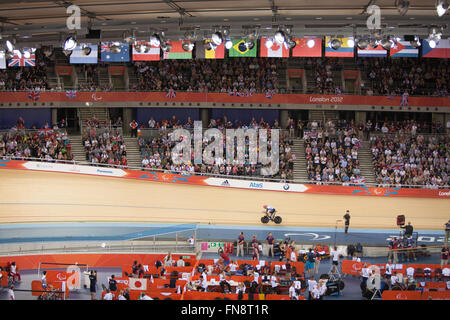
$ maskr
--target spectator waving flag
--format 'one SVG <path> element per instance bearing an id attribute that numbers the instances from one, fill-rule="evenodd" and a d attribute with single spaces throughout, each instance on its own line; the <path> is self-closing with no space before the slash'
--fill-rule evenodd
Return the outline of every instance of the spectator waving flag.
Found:
<path id="1" fill-rule="evenodd" d="M 40 96 L 40 91 L 38 90 L 30 90 L 29 93 L 29 98 L 34 101 L 35 101 L 39 100 Z"/>
<path id="2" fill-rule="evenodd" d="M 402 40 L 397 42 L 395 46 L 390 49 L 390 56 L 394 58 L 401 57 L 414 58 L 418 58 L 419 54 L 419 49 L 417 48 L 412 47 L 411 43 L 408 41 L 404 41 Z"/>
<path id="3" fill-rule="evenodd" d="M 176 97 L 176 93 L 175 90 L 171 89 L 169 89 L 166 95 L 166 97 L 170 98 L 174 98 Z"/>
<path id="4" fill-rule="evenodd" d="M 9 60 L 8 67 L 22 67 L 24 66 L 35 67 L 35 54 L 33 49 L 29 48 L 24 48 L 23 52 L 27 52 L 26 51 L 30 52 L 30 56 L 27 58 L 24 57 L 26 56 L 22 53 L 21 57 L 17 56 L 17 54 L 15 54 L 13 58 Z"/>
<path id="5" fill-rule="evenodd" d="M 75 90 L 66 90 L 66 96 L 68 99 L 72 99 L 76 98 L 77 91 Z"/>
<path id="6" fill-rule="evenodd" d="M 101 42 L 101 61 L 106 62 L 130 62 L 129 45 L 126 43 L 117 43 L 117 48 L 121 48 L 119 52 L 115 52 L 115 47 L 112 45 L 116 43 L 110 42 Z"/>
<path id="7" fill-rule="evenodd" d="M 229 49 L 229 57 L 256 57 L 257 53 L 257 41 L 255 41 L 253 48 L 249 49 L 245 44 L 246 43 L 246 39 L 242 39 L 240 40 L 232 40 L 233 44 L 232 48 Z"/>
<path id="8" fill-rule="evenodd" d="M 273 43 L 272 47 L 268 48 L 266 47 L 265 42 L 268 38 L 263 36 L 260 40 L 260 56 L 263 57 L 273 57 L 288 58 L 289 56 L 289 49 L 284 46 L 285 45 L 279 45 L 275 40 Z"/>
<path id="9" fill-rule="evenodd" d="M 275 93 L 275 90 L 271 89 L 270 89 L 266 91 L 266 98 L 272 98 Z"/>

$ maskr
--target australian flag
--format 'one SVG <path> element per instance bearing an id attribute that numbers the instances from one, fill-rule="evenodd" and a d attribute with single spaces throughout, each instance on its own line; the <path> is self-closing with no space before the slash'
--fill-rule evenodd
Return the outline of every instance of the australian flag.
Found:
<path id="1" fill-rule="evenodd" d="M 29 93 L 29 98 L 34 101 L 37 101 L 40 97 L 40 91 L 38 90 L 30 90 Z"/>
<path id="2" fill-rule="evenodd" d="M 166 97 L 170 98 L 174 98 L 176 97 L 176 93 L 175 90 L 171 89 L 169 89 L 166 95 Z"/>
<path id="3" fill-rule="evenodd" d="M 66 96 L 68 99 L 72 99 L 76 98 L 77 92 L 76 90 L 66 90 Z"/>
<path id="4" fill-rule="evenodd" d="M 106 62 L 130 62 L 129 45 L 126 43 L 120 43 L 117 45 L 121 48 L 119 52 L 113 52 L 112 48 L 113 44 L 110 42 L 101 42 L 101 61 Z"/>

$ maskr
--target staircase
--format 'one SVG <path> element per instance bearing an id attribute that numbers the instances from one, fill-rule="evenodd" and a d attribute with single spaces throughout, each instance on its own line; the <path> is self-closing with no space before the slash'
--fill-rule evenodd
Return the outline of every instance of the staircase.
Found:
<path id="1" fill-rule="evenodd" d="M 373 163 L 372 159 L 373 159 L 370 149 L 370 142 L 368 141 L 362 141 L 362 147 L 359 149 L 358 154 L 358 159 L 360 163 L 361 176 L 365 177 L 366 184 L 376 184 L 375 176 L 374 172 Z"/>
<path id="2" fill-rule="evenodd" d="M 98 84 L 100 88 L 109 87 L 111 82 L 110 79 L 108 67 L 106 65 L 105 67 L 99 66 L 97 76 L 98 74 Z"/>
<path id="3" fill-rule="evenodd" d="M 305 153 L 304 140 L 300 138 L 295 138 L 294 140 L 294 144 L 292 147 L 292 152 L 295 154 L 296 158 L 294 162 L 293 177 L 294 175 L 294 182 L 304 182 L 308 181 L 307 165 L 305 157 Z"/>
<path id="4" fill-rule="evenodd" d="M 141 154 L 139 148 L 138 141 L 137 143 L 137 138 L 133 137 L 127 137 L 123 136 L 123 140 L 126 146 L 127 150 L 127 155 L 126 155 L 128 163 L 128 167 L 130 168 L 134 167 L 135 168 L 140 168 L 142 164 Z"/>
<path id="5" fill-rule="evenodd" d="M 72 150 L 73 159 L 77 162 L 83 161 L 87 161 L 86 158 L 86 152 L 84 147 L 82 144 L 82 139 L 81 135 L 70 135 L 71 144 Z"/>
<path id="6" fill-rule="evenodd" d="M 128 74 L 129 83 L 128 88 L 124 88 L 127 90 L 129 90 L 131 91 L 135 85 L 137 86 L 139 82 L 138 79 L 137 75 L 135 73 L 134 67 L 130 66 L 126 66 L 126 71 Z"/>
<path id="7" fill-rule="evenodd" d="M 309 121 L 314 121 L 312 120 L 320 121 L 324 121 L 324 117 L 325 115 L 323 110 L 316 110 L 312 109 L 310 110 L 309 111 Z"/>
<path id="8" fill-rule="evenodd" d="M 87 119 L 91 119 L 95 114 L 95 117 L 99 120 L 102 125 L 106 122 L 104 121 L 109 121 L 109 112 L 108 108 L 91 108 L 87 107 L 89 108 L 79 108 L 81 124 L 84 126 L 86 122 Z"/>

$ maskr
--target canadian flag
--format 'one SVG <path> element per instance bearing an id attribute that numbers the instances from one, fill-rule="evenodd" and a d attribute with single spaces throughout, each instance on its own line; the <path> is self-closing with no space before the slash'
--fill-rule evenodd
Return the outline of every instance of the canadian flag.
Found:
<path id="1" fill-rule="evenodd" d="M 132 290 L 143 290 L 143 291 L 147 290 L 148 286 L 148 279 L 140 278 L 129 278 L 129 289 Z"/>
<path id="2" fill-rule="evenodd" d="M 265 42 L 267 39 L 266 37 L 262 37 L 261 39 L 260 52 L 260 56 L 263 57 L 273 57 L 288 58 L 289 56 L 289 49 L 286 48 L 283 44 L 279 45 L 276 41 L 273 41 L 273 43 L 272 47 L 268 48 L 266 47 Z"/>

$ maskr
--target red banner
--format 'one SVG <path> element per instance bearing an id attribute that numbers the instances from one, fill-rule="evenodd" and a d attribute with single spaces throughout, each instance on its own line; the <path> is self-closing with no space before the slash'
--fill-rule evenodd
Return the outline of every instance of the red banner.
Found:
<path id="1" fill-rule="evenodd" d="M 119 76 L 124 75 L 125 71 L 125 67 L 123 66 L 109 66 L 109 71 L 111 76 Z"/>
<path id="2" fill-rule="evenodd" d="M 185 102 L 222 103 L 253 103 L 282 104 L 319 104 L 342 105 L 386 106 L 400 106 L 401 96 L 369 96 L 347 95 L 321 95 L 299 94 L 273 94 L 270 99 L 264 94 L 255 94 L 250 97 L 231 96 L 226 93 L 177 92 L 175 97 L 168 96 L 166 92 L 77 92 L 76 98 L 70 99 L 71 102 Z M 450 98 L 444 97 L 409 97 L 408 101 L 408 105 L 412 107 L 437 107 L 446 108 L 450 107 Z M 30 102 L 28 92 L 2 92 L 0 95 L 0 102 L 4 103 L 25 102 Z M 51 102 L 55 103 L 70 101 L 65 92 L 41 92 L 39 102 Z"/>
<path id="3" fill-rule="evenodd" d="M 420 300 L 422 299 L 421 292 L 419 291 L 405 291 L 407 290 L 401 291 L 396 291 L 384 290 L 382 296 L 382 300 Z"/>
<path id="4" fill-rule="evenodd" d="M 356 80 L 357 79 L 359 75 L 359 71 L 357 70 L 344 70 L 344 79 L 352 79 Z"/>
<path id="5" fill-rule="evenodd" d="M 289 78 L 302 78 L 304 71 L 304 69 L 288 69 L 288 74 Z"/>
<path id="6" fill-rule="evenodd" d="M 73 70 L 73 67 L 71 66 L 57 66 L 56 68 L 58 75 L 64 76 L 67 75 L 71 75 Z"/>

